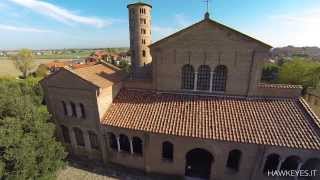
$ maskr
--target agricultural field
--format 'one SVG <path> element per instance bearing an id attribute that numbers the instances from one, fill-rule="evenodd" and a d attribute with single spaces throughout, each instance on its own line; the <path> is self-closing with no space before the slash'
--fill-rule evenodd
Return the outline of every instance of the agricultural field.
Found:
<path id="1" fill-rule="evenodd" d="M 0 77 L 3 76 L 9 76 L 16 77 L 22 74 L 15 68 L 15 67 L 13 63 L 10 59 L 2 57 L 0 59 Z M 69 61 L 72 59 L 35 59 L 35 69 L 41 64 L 51 62 L 55 60 L 64 61 Z"/>

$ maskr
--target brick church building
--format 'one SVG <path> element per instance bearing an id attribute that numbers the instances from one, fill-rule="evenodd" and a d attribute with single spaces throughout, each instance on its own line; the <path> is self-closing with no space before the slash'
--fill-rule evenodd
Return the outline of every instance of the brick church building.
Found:
<path id="1" fill-rule="evenodd" d="M 130 168 L 139 169 L 148 173 L 157 173 L 185 177 L 189 179 L 240 180 L 262 180 L 279 179 L 283 177 L 269 177 L 267 171 L 278 170 L 320 170 L 320 121 L 300 95 L 302 86 L 266 84 L 260 83 L 262 68 L 268 56 L 271 46 L 213 20 L 206 14 L 203 20 L 155 43 L 151 43 L 151 5 L 144 3 L 128 4 L 129 14 L 130 43 L 132 64 L 132 73 L 128 74 L 109 64 L 102 63 L 92 66 L 76 69 L 63 68 L 42 80 L 41 84 L 44 90 L 48 109 L 57 128 L 58 137 L 71 154 L 94 161 L 117 164 Z M 319 180 L 319 177 L 292 177 L 291 179 Z"/>

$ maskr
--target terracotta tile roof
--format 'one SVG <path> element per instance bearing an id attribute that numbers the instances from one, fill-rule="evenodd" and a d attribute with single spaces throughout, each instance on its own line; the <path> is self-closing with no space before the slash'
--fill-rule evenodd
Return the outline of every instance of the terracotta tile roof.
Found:
<path id="1" fill-rule="evenodd" d="M 263 88 L 277 88 L 292 89 L 300 89 L 304 88 L 300 85 L 296 85 L 284 84 L 271 84 L 261 83 L 257 85 L 258 87 Z"/>
<path id="2" fill-rule="evenodd" d="M 73 64 L 69 66 L 73 69 L 77 69 L 87 67 L 92 66 L 97 64 L 97 62 L 88 62 L 90 63 L 80 64 Z"/>
<path id="3" fill-rule="evenodd" d="M 52 68 L 60 68 L 65 67 L 71 64 L 71 62 L 69 61 L 62 62 L 58 61 L 52 61 L 54 62 L 50 62 L 46 64 L 45 64 L 49 69 Z"/>
<path id="4" fill-rule="evenodd" d="M 84 79 L 99 87 L 103 88 L 108 87 L 124 79 L 125 75 L 125 73 L 119 69 L 110 65 L 98 64 L 96 65 L 91 66 L 75 69 L 70 71 L 74 73 L 83 79 Z"/>
<path id="5" fill-rule="evenodd" d="M 320 150 L 320 143 L 319 124 L 315 123 L 316 119 L 309 113 L 304 104 L 301 103 L 301 99 L 275 98 L 252 98 L 225 96 L 209 96 L 173 94 L 157 94 L 152 92 L 129 90 L 123 89 L 115 99 L 109 110 L 107 112 L 105 118 L 101 123 L 105 125 L 147 132 L 208 139 L 244 143 L 262 144 L 267 145 L 282 146 L 294 148 L 313 149 Z"/>

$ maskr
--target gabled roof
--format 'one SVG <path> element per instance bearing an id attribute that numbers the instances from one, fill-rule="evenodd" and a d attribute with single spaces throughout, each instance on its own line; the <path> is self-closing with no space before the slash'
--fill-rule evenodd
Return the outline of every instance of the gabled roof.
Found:
<path id="1" fill-rule="evenodd" d="M 114 66 L 107 64 L 95 64 L 97 65 L 88 66 L 80 68 L 74 69 L 67 68 L 63 68 L 57 72 L 50 75 L 41 80 L 40 83 L 47 81 L 49 82 L 51 78 L 63 71 L 65 71 L 88 83 L 92 85 L 97 88 L 104 88 L 109 87 L 116 83 L 120 82 L 122 80 L 126 77 L 126 73 L 124 72 L 120 69 Z"/>
<path id="2" fill-rule="evenodd" d="M 112 67 L 107 65 L 102 64 L 98 64 L 96 65 L 82 68 L 76 69 L 72 71 L 74 73 L 78 76 L 99 87 L 102 88 L 108 87 L 114 84 L 119 82 L 125 78 L 126 74 L 120 69 L 116 67 Z"/>
<path id="3" fill-rule="evenodd" d="M 232 28 L 222 24 L 218 22 L 208 18 L 201 20 L 201 21 L 190 26 L 175 33 L 154 43 L 150 45 L 151 48 L 159 45 L 165 42 L 169 39 L 173 38 L 183 33 L 188 31 L 189 30 L 194 28 L 195 27 L 200 25 L 201 24 L 208 22 L 212 24 L 216 25 L 220 27 L 228 30 L 240 35 L 241 36 L 245 38 L 247 38 L 269 49 L 273 48 L 272 47 L 272 46 L 265 43 L 241 32 Z"/>
<path id="4" fill-rule="evenodd" d="M 265 145 L 307 149 L 320 150 L 320 121 L 311 111 L 302 99 L 296 98 L 273 98 L 226 96 L 190 95 L 180 94 L 161 94 L 148 91 L 142 91 L 122 89 L 107 112 L 104 120 L 102 124 L 109 126 L 153 133 L 213 140 Z"/>

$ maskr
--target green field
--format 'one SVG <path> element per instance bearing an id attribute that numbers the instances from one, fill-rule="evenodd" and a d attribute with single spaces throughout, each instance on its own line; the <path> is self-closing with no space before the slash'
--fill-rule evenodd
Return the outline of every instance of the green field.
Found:
<path id="1" fill-rule="evenodd" d="M 12 61 L 7 58 L 0 57 L 0 77 L 3 76 L 10 76 L 17 77 L 22 74 L 15 68 L 15 67 Z M 51 62 L 55 60 L 64 61 L 68 61 L 72 59 L 36 59 L 35 61 L 36 67 L 41 64 Z"/>

